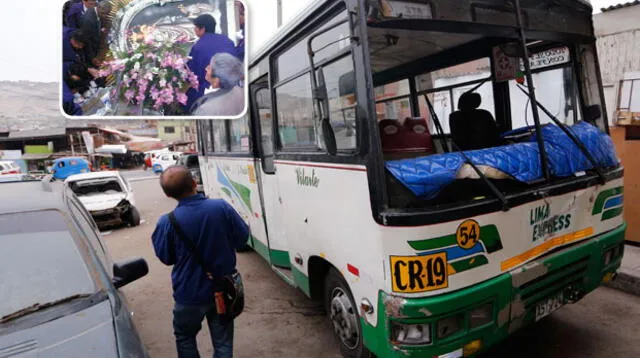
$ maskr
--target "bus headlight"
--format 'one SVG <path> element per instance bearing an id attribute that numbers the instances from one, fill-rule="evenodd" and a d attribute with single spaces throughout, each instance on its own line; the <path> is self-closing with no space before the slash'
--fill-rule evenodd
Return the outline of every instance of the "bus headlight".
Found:
<path id="1" fill-rule="evenodd" d="M 422 324 L 405 324 L 391 321 L 391 339 L 394 344 L 410 345 L 431 344 L 431 337 L 430 326 L 428 323 Z"/>
<path id="2" fill-rule="evenodd" d="M 452 316 L 441 319 L 437 322 L 437 335 L 439 339 L 442 339 L 452 335 L 461 331 L 462 327 L 462 322 L 464 318 L 461 314 Z"/>
<path id="3" fill-rule="evenodd" d="M 492 322 L 493 318 L 493 303 L 487 303 L 487 304 L 477 307 L 470 311 L 469 318 L 469 328 L 473 329 L 474 328 L 479 327 Z"/>

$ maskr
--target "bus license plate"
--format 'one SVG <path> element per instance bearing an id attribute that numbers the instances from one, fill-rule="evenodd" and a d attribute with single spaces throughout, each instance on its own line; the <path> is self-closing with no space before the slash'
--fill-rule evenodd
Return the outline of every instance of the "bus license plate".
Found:
<path id="1" fill-rule="evenodd" d="M 536 322 L 543 318 L 547 316 L 558 309 L 564 304 L 563 293 L 561 292 L 557 294 L 544 300 L 536 305 L 535 310 L 535 320 Z"/>
<path id="2" fill-rule="evenodd" d="M 448 281 L 447 270 L 448 266 L 446 252 L 441 252 L 435 254 L 423 256 L 391 256 L 390 258 L 392 281 L 392 288 L 394 292 L 407 293 L 423 292 L 440 289 L 448 287 Z"/>

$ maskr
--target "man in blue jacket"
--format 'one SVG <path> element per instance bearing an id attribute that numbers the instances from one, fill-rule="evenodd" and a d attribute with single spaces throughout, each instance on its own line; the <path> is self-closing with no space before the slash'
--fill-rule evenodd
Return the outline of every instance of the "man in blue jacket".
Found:
<path id="1" fill-rule="evenodd" d="M 206 79 L 205 69 L 209 64 L 212 57 L 218 53 L 228 53 L 234 55 L 236 54 L 236 49 L 234 43 L 226 36 L 214 33 L 217 25 L 215 20 L 210 14 L 204 14 L 199 16 L 193 21 L 195 28 L 195 35 L 200 38 L 193 46 L 189 54 L 191 60 L 186 64 L 197 76 L 199 83 L 198 89 L 191 89 L 187 92 L 188 100 L 186 107 L 187 111 L 196 100 L 204 95 L 205 89 L 210 86 Z"/>
<path id="2" fill-rule="evenodd" d="M 207 278 L 206 273 L 194 257 L 186 243 L 178 237 L 166 214 L 159 218 L 152 240 L 156 255 L 165 265 L 173 265 L 172 280 L 175 304 L 173 312 L 173 326 L 179 358 L 199 357 L 196 340 L 196 336 L 201 328 L 202 321 L 206 316 L 215 352 L 214 357 L 219 358 L 233 357 L 233 320 L 220 320 L 216 312 L 213 282 Z M 197 184 L 187 167 L 173 166 L 164 171 L 160 178 L 161 187 L 166 195 L 177 200 L 179 204 L 174 211 L 177 221 L 186 237 L 194 243 L 199 254 L 207 265 L 206 269 L 215 277 L 221 277 L 233 273 L 236 265 L 235 250 L 245 246 L 249 236 L 249 229 L 237 212 L 226 201 L 209 199 L 197 193 Z"/>

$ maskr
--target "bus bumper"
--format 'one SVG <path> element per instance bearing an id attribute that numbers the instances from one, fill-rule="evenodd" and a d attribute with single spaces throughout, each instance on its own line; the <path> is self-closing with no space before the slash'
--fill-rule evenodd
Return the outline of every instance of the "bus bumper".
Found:
<path id="1" fill-rule="evenodd" d="M 557 303 L 548 302 L 574 303 L 598 287 L 603 282 L 611 279 L 620 265 L 624 248 L 625 223 L 618 228 L 536 260 L 544 270 L 523 270 L 519 268 L 468 288 L 434 297 L 422 298 L 403 298 L 380 291 L 378 301 L 377 326 L 373 326 L 361 319 L 365 346 L 379 357 L 467 357 L 483 351 L 504 339 L 516 330 L 535 322 L 558 307 Z M 402 345 L 393 341 L 392 332 L 395 328 L 427 324 L 430 328 L 431 343 L 420 345 Z"/>

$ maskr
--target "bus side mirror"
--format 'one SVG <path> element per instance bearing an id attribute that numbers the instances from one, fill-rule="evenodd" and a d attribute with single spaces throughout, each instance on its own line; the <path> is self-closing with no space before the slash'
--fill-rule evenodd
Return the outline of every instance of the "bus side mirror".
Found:
<path id="1" fill-rule="evenodd" d="M 596 120 L 600 119 L 602 117 L 602 113 L 601 106 L 598 104 L 594 105 L 591 105 L 587 107 L 586 106 L 584 118 L 587 122 L 594 124 Z"/>

